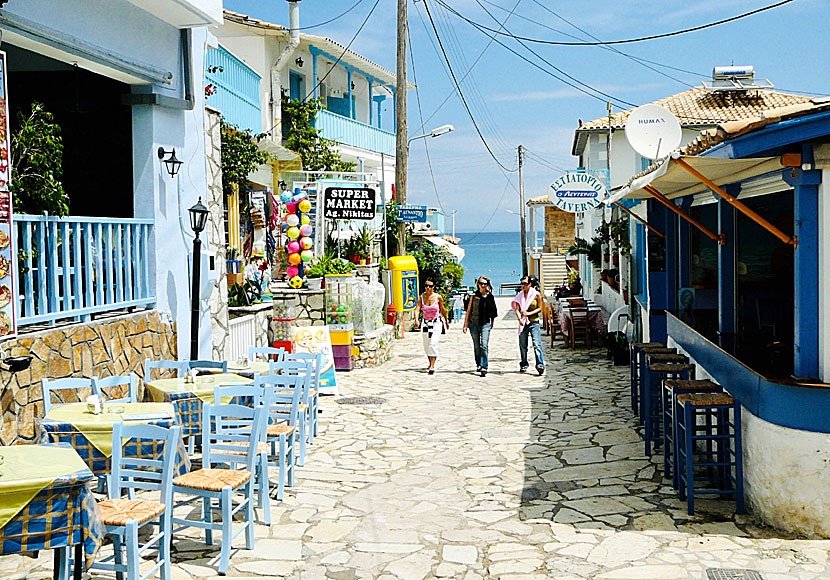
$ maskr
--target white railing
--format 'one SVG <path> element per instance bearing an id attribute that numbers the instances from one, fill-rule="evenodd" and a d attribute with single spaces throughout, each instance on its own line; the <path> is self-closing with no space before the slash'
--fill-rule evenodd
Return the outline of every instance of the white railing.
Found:
<path id="1" fill-rule="evenodd" d="M 226 360 L 234 361 L 247 356 L 249 346 L 256 346 L 257 332 L 256 315 L 253 314 L 230 319 L 228 325 L 229 335 L 228 347 L 225 356 Z"/>

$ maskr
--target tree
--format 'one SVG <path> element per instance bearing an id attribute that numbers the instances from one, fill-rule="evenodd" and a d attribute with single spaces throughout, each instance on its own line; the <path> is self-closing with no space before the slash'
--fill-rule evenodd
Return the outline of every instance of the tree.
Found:
<path id="1" fill-rule="evenodd" d="M 61 182 L 63 146 L 60 127 L 54 122 L 52 114 L 45 110 L 44 105 L 33 101 L 28 117 L 21 111 L 19 115 L 19 131 L 11 138 L 11 178 L 10 189 L 15 205 L 14 210 L 21 213 L 40 214 L 46 211 L 51 215 L 66 216 L 69 211 L 69 197 L 64 190 Z"/>
<path id="2" fill-rule="evenodd" d="M 271 157 L 267 152 L 259 151 L 257 143 L 265 137 L 265 133 L 255 135 L 248 129 L 243 131 L 238 126 L 227 124 L 223 118 L 221 124 L 221 139 L 222 177 L 223 189 L 226 194 L 233 193 L 233 185 L 239 186 L 247 182 L 248 175 L 261 165 L 270 161 Z"/>
<path id="3" fill-rule="evenodd" d="M 320 100 L 312 99 L 304 102 L 299 100 L 292 100 L 284 93 L 281 98 L 282 116 L 282 129 L 283 139 L 287 148 L 301 156 L 304 170 L 309 171 L 321 171 L 346 172 L 353 171 L 355 167 L 354 163 L 343 161 L 332 145 L 334 142 L 321 136 L 321 132 L 313 126 L 317 112 L 324 108 Z"/>

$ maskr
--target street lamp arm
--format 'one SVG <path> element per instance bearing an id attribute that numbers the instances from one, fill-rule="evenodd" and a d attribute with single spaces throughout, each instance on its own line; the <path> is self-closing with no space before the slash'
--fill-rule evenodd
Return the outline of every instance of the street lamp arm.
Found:
<path id="1" fill-rule="evenodd" d="M 407 144 L 408 146 L 413 140 L 429 137 L 437 137 L 456 130 L 454 126 L 450 124 L 446 124 L 434 129 L 428 133 L 416 136 L 408 139 Z"/>

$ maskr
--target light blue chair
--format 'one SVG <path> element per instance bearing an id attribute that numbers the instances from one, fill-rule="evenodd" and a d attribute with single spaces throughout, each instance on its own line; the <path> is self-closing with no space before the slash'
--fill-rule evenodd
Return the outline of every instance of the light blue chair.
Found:
<path id="1" fill-rule="evenodd" d="M 177 378 L 183 376 L 188 369 L 187 361 L 168 360 L 170 359 L 154 361 L 150 359 L 145 359 L 145 369 L 144 380 L 145 382 L 153 380 L 151 373 L 152 369 L 167 370 L 175 370 Z"/>
<path id="2" fill-rule="evenodd" d="M 308 419 L 309 423 L 308 436 L 308 440 L 309 444 L 313 444 L 314 440 L 318 433 L 319 395 L 319 386 L 321 373 L 325 362 L 325 354 L 321 352 L 319 353 L 291 353 L 286 356 L 286 360 L 307 361 L 312 361 L 312 378 L 308 393 Z"/>
<path id="3" fill-rule="evenodd" d="M 93 377 L 92 380 L 95 390 L 102 398 L 105 402 L 124 403 L 137 403 L 137 379 L 135 374 L 131 373 L 129 375 L 119 376 L 114 376 L 103 378 Z M 123 386 L 128 385 L 127 396 L 118 398 L 111 398 L 106 394 L 106 389 Z"/>
<path id="4" fill-rule="evenodd" d="M 266 431 L 267 441 L 270 445 L 269 462 L 276 462 L 279 472 L 277 491 L 277 499 L 282 501 L 285 485 L 294 486 L 295 478 L 295 442 L 298 426 L 301 422 L 300 401 L 305 378 L 298 375 L 255 375 L 254 385 L 269 394 L 269 419 Z"/>
<path id="5" fill-rule="evenodd" d="M 170 562 L 171 552 L 172 485 L 174 461 L 181 436 L 181 429 L 178 425 L 168 428 L 145 424 L 127 425 L 120 422 L 113 425 L 113 444 L 112 469 L 109 479 L 109 499 L 97 504 L 107 532 L 113 539 L 113 555 L 103 560 L 96 560 L 92 567 L 115 572 L 118 580 L 123 580 L 125 572 L 127 580 L 145 580 L 160 570 L 161 580 L 171 580 Z M 162 454 L 154 459 L 126 457 L 122 454 L 123 443 L 130 440 L 141 440 L 142 445 L 164 443 Z M 141 555 L 151 549 L 158 551 L 156 563 L 142 575 L 140 571 Z M 159 501 L 135 499 L 135 490 L 160 491 Z M 158 530 L 143 545 L 139 544 L 139 530 L 146 526 L 157 526 Z M 125 491 L 128 497 L 122 498 Z"/>
<path id="6" fill-rule="evenodd" d="M 270 393 L 255 384 L 233 383 L 226 383 L 214 387 L 214 405 L 222 405 L 222 398 L 235 403 L 254 407 L 263 406 L 267 409 L 271 403 Z M 259 460 L 255 474 L 255 482 L 258 492 L 257 507 L 263 511 L 263 523 L 271 525 L 268 462 L 268 452 L 264 429 L 258 448 Z"/>
<path id="7" fill-rule="evenodd" d="M 306 445 L 308 438 L 308 434 L 310 427 L 310 416 L 309 411 L 310 405 L 309 394 L 311 383 L 313 379 L 312 363 L 310 361 L 292 360 L 286 360 L 282 362 L 270 362 L 269 369 L 271 375 L 276 375 L 299 376 L 303 378 L 302 391 L 299 406 L 301 420 L 299 421 L 296 436 L 299 440 L 300 444 L 300 449 L 297 458 L 297 465 L 303 466 L 306 453 Z M 278 407 L 278 412 L 286 413 L 289 411 L 282 406 L 282 412 Z"/>
<path id="8" fill-rule="evenodd" d="M 42 379 L 43 404 L 44 408 L 44 415 L 48 414 L 52 407 L 68 404 L 61 400 L 56 403 L 52 404 L 52 394 L 56 391 L 75 391 L 79 402 L 84 402 L 87 396 L 83 390 L 89 388 L 89 394 L 95 394 L 96 392 L 92 378 L 65 378 L 54 380 Z"/>
<path id="9" fill-rule="evenodd" d="M 251 551 L 254 547 L 254 476 L 259 458 L 258 451 L 265 425 L 266 414 L 264 406 L 250 407 L 242 405 L 212 405 L 205 402 L 202 415 L 203 468 L 180 476 L 173 480 L 174 508 L 191 504 L 198 499 L 202 500 L 202 520 L 191 520 L 172 517 L 172 524 L 179 526 L 174 532 L 189 527 L 197 527 L 205 530 L 205 540 L 208 545 L 213 545 L 213 530 L 219 530 L 222 534 L 218 571 L 221 576 L 227 573 L 232 542 L 240 533 L 245 532 L 246 548 Z M 234 515 L 244 511 L 243 524 L 234 534 L 232 527 Z M 193 497 L 175 504 L 175 494 L 185 494 Z M 221 511 L 221 523 L 213 522 L 213 510 Z M 213 500 L 218 500 L 218 506 L 213 505 Z M 240 447 L 245 449 L 240 456 Z"/>
<path id="10" fill-rule="evenodd" d="M 286 352 L 284 348 L 265 347 L 259 347 L 249 346 L 248 351 L 248 358 L 250 361 L 254 361 L 257 354 L 265 355 L 265 360 L 280 362 L 284 360 L 286 355 Z"/>
<path id="11" fill-rule="evenodd" d="M 192 369 L 212 371 L 217 370 L 226 374 L 228 365 L 227 361 L 197 360 L 186 360 L 188 370 Z"/>

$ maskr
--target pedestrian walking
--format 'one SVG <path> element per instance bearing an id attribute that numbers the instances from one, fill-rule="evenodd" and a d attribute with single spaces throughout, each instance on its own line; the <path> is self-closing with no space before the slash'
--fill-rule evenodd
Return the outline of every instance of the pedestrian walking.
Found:
<path id="1" fill-rule="evenodd" d="M 436 361 L 438 354 L 438 345 L 441 335 L 446 333 L 449 323 L 442 296 L 435 291 L 435 282 L 428 278 L 424 283 L 424 291 L 419 298 L 415 311 L 415 318 L 418 319 L 419 312 L 423 314 L 423 319 L 421 326 L 424 350 L 429 360 L 428 374 L 434 374 Z"/>
<path id="2" fill-rule="evenodd" d="M 478 371 L 482 377 L 486 376 L 488 368 L 488 348 L 489 338 L 493 323 L 498 314 L 490 280 L 484 276 L 480 276 L 477 281 L 477 289 L 468 302 L 463 328 L 464 334 L 469 329 L 473 341 L 474 355 Z"/>
<path id="3" fill-rule="evenodd" d="M 542 296 L 532 285 L 529 277 L 525 276 L 521 278 L 522 289 L 517 293 L 510 306 L 515 310 L 519 324 L 520 372 L 526 372 L 529 365 L 527 356 L 528 344 L 528 337 L 532 338 L 537 372 L 542 375 L 545 369 L 539 322 L 539 314 L 542 309 Z"/>

